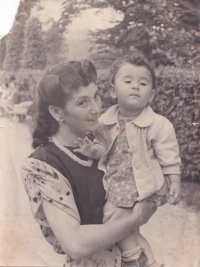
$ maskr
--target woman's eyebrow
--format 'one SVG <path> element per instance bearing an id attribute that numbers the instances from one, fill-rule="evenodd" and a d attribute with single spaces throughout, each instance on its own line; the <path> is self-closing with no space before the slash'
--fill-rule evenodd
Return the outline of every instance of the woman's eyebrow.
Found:
<path id="1" fill-rule="evenodd" d="M 97 95 L 95 94 L 98 94 L 99 90 L 96 90 L 93 95 L 83 95 L 78 97 L 78 99 L 79 99 L 89 98 Z"/>
<path id="2" fill-rule="evenodd" d="M 89 96 L 79 96 L 78 99 L 82 99 L 89 98 Z"/>
<path id="3" fill-rule="evenodd" d="M 92 97 L 96 96 L 96 95 L 98 91 L 96 92 L 95 92 L 93 96 L 85 95 L 87 96 L 79 96 L 77 100 L 88 99 Z"/>

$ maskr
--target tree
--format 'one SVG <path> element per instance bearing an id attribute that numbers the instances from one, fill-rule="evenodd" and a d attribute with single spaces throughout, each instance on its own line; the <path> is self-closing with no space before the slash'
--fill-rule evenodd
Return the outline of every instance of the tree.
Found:
<path id="1" fill-rule="evenodd" d="M 34 17 L 27 21 L 25 29 L 24 51 L 23 54 L 23 64 L 22 64 L 24 68 L 39 69 L 44 69 L 46 66 L 47 61 L 46 56 L 45 42 L 44 42 L 42 29 L 42 25 L 38 18 Z"/>
<path id="2" fill-rule="evenodd" d="M 0 40 L 0 69 L 3 69 L 3 63 L 5 58 L 6 50 L 6 40 L 8 37 L 9 36 L 5 36 L 1 39 Z"/>
<path id="3" fill-rule="evenodd" d="M 161 0 L 122 0 L 108 0 L 104 1 L 98 0 L 97 1 L 89 0 L 85 1 L 74 0 L 70 1 L 65 1 L 63 4 L 64 9 L 62 14 L 61 21 L 63 27 L 67 26 L 71 21 L 73 16 L 79 14 L 80 11 L 89 8 L 97 8 L 99 9 L 111 7 L 117 12 L 123 14 L 123 19 L 120 21 L 116 21 L 113 27 L 103 30 L 99 30 L 91 34 L 92 41 L 96 49 L 103 51 L 109 48 L 114 49 L 121 49 L 124 54 L 132 50 L 137 49 L 141 51 L 150 59 L 154 60 L 156 65 L 165 65 L 170 64 L 174 65 L 177 57 L 186 58 L 190 53 L 190 56 L 195 57 L 198 53 L 198 47 L 200 43 L 199 24 L 199 20 L 192 20 L 193 11 L 185 8 L 183 5 L 177 4 L 173 1 Z M 197 2 L 197 0 L 193 0 L 193 4 Z M 194 48 L 191 53 L 191 47 Z"/>
<path id="4" fill-rule="evenodd" d="M 25 1 L 21 1 L 16 15 L 14 23 L 9 35 L 7 36 L 6 41 L 6 50 L 4 62 L 3 67 L 4 69 L 9 71 L 16 70 L 20 69 L 22 65 L 23 41 L 24 43 L 24 28 L 26 20 L 30 17 L 30 13 L 32 8 L 38 0 L 23 0 Z"/>
<path id="5" fill-rule="evenodd" d="M 48 23 L 50 26 L 49 30 L 45 33 L 45 45 L 47 56 L 47 65 L 54 65 L 60 63 L 66 57 L 64 56 L 67 50 L 67 44 L 65 44 L 65 39 L 63 34 L 64 34 L 63 30 L 60 26 L 60 23 L 51 19 L 50 19 Z"/>
<path id="6" fill-rule="evenodd" d="M 7 36 L 6 49 L 6 53 L 3 66 L 4 69 L 10 71 L 14 70 L 13 71 L 17 70 L 21 68 L 21 64 L 23 48 L 23 42 L 24 34 L 22 25 L 17 21 L 16 20 L 11 30 L 9 35 Z"/>
<path id="7" fill-rule="evenodd" d="M 21 0 L 20 3 L 19 7 L 17 11 L 16 18 L 15 16 L 15 21 L 17 21 L 21 23 L 21 24 L 25 24 L 27 20 L 28 19 L 29 19 L 32 8 L 39 2 L 41 1 L 37 0 Z"/>

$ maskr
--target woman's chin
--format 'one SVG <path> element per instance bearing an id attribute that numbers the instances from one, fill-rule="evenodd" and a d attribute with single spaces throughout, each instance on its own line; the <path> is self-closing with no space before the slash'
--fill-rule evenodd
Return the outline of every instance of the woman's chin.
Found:
<path id="1" fill-rule="evenodd" d="M 90 120 L 92 121 L 88 121 L 87 126 L 88 124 L 88 131 L 86 132 L 94 131 L 98 128 L 99 124 L 98 120 L 93 120 L 95 121 Z"/>

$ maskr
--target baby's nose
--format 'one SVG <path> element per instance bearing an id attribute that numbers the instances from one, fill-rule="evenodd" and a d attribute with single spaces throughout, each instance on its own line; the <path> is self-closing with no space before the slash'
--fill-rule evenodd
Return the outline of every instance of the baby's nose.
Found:
<path id="1" fill-rule="evenodd" d="M 138 88 L 139 88 L 139 85 L 137 81 L 133 81 L 132 83 L 132 87 L 133 89 Z"/>

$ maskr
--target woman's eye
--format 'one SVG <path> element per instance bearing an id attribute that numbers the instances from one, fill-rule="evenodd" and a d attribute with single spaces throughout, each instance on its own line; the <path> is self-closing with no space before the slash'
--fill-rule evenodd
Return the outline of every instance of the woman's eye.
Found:
<path id="1" fill-rule="evenodd" d="M 80 101 L 78 105 L 81 106 L 86 106 L 87 105 L 87 101 L 85 100 L 81 101 Z"/>

